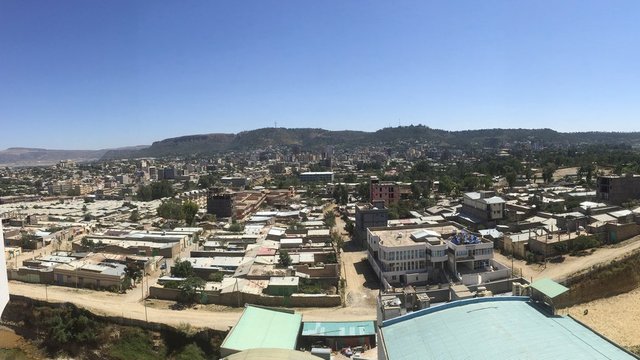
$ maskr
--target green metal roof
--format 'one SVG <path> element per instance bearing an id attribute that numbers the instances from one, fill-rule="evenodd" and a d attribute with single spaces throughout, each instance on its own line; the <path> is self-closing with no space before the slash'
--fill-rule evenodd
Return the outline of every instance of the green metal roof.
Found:
<path id="1" fill-rule="evenodd" d="M 534 281 L 530 286 L 544 294 L 546 296 L 552 299 L 568 291 L 568 288 L 548 278 L 545 278 Z"/>
<path id="2" fill-rule="evenodd" d="M 302 336 L 314 336 L 335 337 L 358 336 L 362 336 L 375 335 L 375 327 L 373 321 L 360 321 L 358 322 L 307 322 L 303 323 Z"/>
<path id="3" fill-rule="evenodd" d="M 569 317 L 547 315 L 525 297 L 494 297 L 462 300 L 414 312 L 400 317 L 385 321 L 381 329 L 383 341 L 377 345 L 385 347 L 389 360 L 444 359 L 534 359 L 538 360 L 553 359 L 634 359 L 636 358 L 583 325 Z"/>
<path id="4" fill-rule="evenodd" d="M 221 348 L 241 351 L 246 349 L 265 348 L 295 349 L 296 343 L 302 320 L 302 316 L 298 314 L 293 314 L 272 310 L 250 306 L 245 308 L 241 317 L 236 325 L 229 333 L 222 344 Z"/>

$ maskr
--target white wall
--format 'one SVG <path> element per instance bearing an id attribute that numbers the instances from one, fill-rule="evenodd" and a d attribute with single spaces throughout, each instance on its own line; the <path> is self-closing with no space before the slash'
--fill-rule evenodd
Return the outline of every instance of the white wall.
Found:
<path id="1" fill-rule="evenodd" d="M 0 315 L 1 315 L 9 299 L 8 280 L 6 268 L 6 264 L 4 254 L 4 242 L 2 225 L 0 220 Z"/>

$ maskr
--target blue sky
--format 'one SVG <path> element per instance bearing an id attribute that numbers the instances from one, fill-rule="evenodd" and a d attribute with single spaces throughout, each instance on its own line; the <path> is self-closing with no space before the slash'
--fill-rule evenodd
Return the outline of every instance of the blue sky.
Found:
<path id="1" fill-rule="evenodd" d="M 362 130 L 371 131 L 388 126 L 419 124 L 446 130 L 489 128 L 551 128 L 561 131 L 601 130 L 640 131 L 640 1 L 344 1 L 173 1 L 64 1 L 1 0 L 0 7 L 0 148 L 18 146 L 69 149 L 93 149 L 141 144 L 181 135 L 217 132 L 234 132 L 272 126 Z"/>

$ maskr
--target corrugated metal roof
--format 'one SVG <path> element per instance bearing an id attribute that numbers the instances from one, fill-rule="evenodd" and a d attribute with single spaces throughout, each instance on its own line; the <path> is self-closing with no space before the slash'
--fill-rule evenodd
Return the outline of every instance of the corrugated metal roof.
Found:
<path id="1" fill-rule="evenodd" d="M 362 336 L 375 335 L 375 327 L 373 321 L 360 321 L 358 322 L 307 322 L 303 323 L 302 336 L 316 336 L 335 337 L 358 336 Z"/>
<path id="2" fill-rule="evenodd" d="M 244 350 L 258 348 L 270 348 L 295 349 L 299 330 L 301 325 L 302 316 L 298 314 L 293 314 L 251 306 L 248 306 L 244 311 L 240 319 L 236 325 L 228 334 L 221 346 L 222 349 Z"/>
<path id="3" fill-rule="evenodd" d="M 547 278 L 543 278 L 535 281 L 531 283 L 531 287 L 539 291 L 550 298 L 554 298 L 570 290 L 568 288 L 560 284 L 559 284 L 552 280 Z"/>

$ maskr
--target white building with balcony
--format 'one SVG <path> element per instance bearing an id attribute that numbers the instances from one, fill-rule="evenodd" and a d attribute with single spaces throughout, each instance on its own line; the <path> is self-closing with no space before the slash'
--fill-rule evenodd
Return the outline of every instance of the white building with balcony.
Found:
<path id="1" fill-rule="evenodd" d="M 417 225 L 413 226 L 368 228 L 367 235 L 368 261 L 385 287 L 395 284 L 404 285 L 431 282 L 435 279 L 442 281 L 459 281 L 467 285 L 476 285 L 492 281 L 509 278 L 511 272 L 509 268 L 493 260 L 493 242 L 462 230 L 460 226 L 454 223 L 433 226 Z M 445 272 L 451 277 L 443 278 Z"/>
<path id="2" fill-rule="evenodd" d="M 381 281 L 389 283 L 395 283 L 408 284 L 427 281 L 431 272 L 435 269 L 444 269 L 448 258 L 446 242 L 442 240 L 441 233 L 425 228 L 407 226 L 400 228 L 379 227 L 367 229 L 368 260 Z"/>

